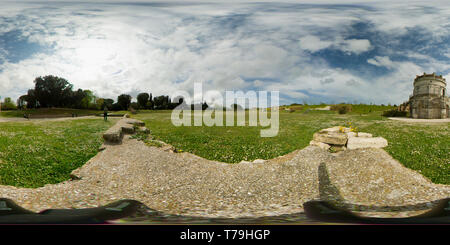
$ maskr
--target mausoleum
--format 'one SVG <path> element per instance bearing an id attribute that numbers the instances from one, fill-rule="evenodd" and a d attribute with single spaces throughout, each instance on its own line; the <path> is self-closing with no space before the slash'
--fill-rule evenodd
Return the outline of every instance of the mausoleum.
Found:
<path id="1" fill-rule="evenodd" d="M 446 96 L 446 80 L 440 74 L 439 76 L 434 73 L 430 74 L 423 73 L 425 74 L 419 75 L 415 77 L 414 84 L 414 90 L 412 95 L 410 96 L 409 103 L 410 116 L 414 118 L 435 119 L 446 118 L 450 117 L 450 112 L 449 108 L 450 104 L 450 98 Z"/>

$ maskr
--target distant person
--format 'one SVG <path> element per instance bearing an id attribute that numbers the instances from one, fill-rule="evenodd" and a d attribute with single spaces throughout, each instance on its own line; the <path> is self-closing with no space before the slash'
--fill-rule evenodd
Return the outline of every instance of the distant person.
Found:
<path id="1" fill-rule="evenodd" d="M 104 110 L 104 121 L 107 121 L 108 113 L 108 109 L 105 105 Z"/>

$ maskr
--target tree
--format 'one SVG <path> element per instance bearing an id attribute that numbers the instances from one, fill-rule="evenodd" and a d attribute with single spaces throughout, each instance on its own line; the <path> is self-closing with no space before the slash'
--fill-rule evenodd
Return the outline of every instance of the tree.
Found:
<path id="1" fill-rule="evenodd" d="M 114 100 L 112 99 L 104 99 L 104 103 L 101 108 L 101 110 L 104 110 L 104 107 L 108 107 L 106 108 L 111 109 L 113 108 Z"/>
<path id="2" fill-rule="evenodd" d="M 162 110 L 170 108 L 169 107 L 170 102 L 169 100 L 169 96 L 165 96 L 164 95 L 160 96 L 154 97 L 153 102 L 154 104 L 154 108 L 158 110 Z"/>
<path id="3" fill-rule="evenodd" d="M 91 108 L 95 107 L 95 97 L 92 91 L 88 90 L 83 90 L 84 96 L 81 101 L 81 109 L 93 109 Z"/>
<path id="4" fill-rule="evenodd" d="M 111 105 L 111 108 L 107 107 L 111 110 L 114 111 L 118 111 L 122 110 L 122 107 L 117 103 L 115 103 Z"/>
<path id="5" fill-rule="evenodd" d="M 104 104 L 104 99 L 102 98 L 97 98 L 95 102 L 96 108 L 98 110 L 103 110 Z"/>
<path id="6" fill-rule="evenodd" d="M 146 105 L 146 108 L 151 110 L 155 109 L 153 107 L 153 102 L 149 100 Z"/>
<path id="7" fill-rule="evenodd" d="M 70 107 L 78 109 L 82 109 L 83 107 L 83 100 L 85 97 L 86 96 L 85 93 L 82 89 L 78 89 L 77 91 L 72 92 L 70 97 L 69 99 L 70 103 Z"/>
<path id="8" fill-rule="evenodd" d="M 152 93 L 150 93 L 150 96 L 148 101 L 146 105 L 146 108 L 149 109 L 153 110 L 154 108 L 154 104 L 153 100 Z"/>
<path id="9" fill-rule="evenodd" d="M 149 100 L 150 96 L 148 93 L 140 93 L 139 95 L 138 93 L 137 100 L 138 103 L 140 108 L 146 108 L 147 104 Z"/>
<path id="10" fill-rule="evenodd" d="M 29 108 L 35 108 L 39 106 L 39 104 L 36 98 L 35 94 L 35 90 L 33 89 L 29 89 L 25 98 L 24 98 L 26 102 L 26 107 Z"/>
<path id="11" fill-rule="evenodd" d="M 35 86 L 35 95 L 36 99 L 42 107 L 53 107 L 62 106 L 65 101 L 67 100 L 67 96 L 71 95 L 73 85 L 69 83 L 66 79 L 55 76 L 49 75 L 42 77 L 38 77 L 34 80 Z"/>
<path id="12" fill-rule="evenodd" d="M 134 108 L 132 109 L 137 110 L 141 107 L 140 106 L 137 102 L 133 102 L 131 103 L 130 104 L 130 108 Z"/>
<path id="13" fill-rule="evenodd" d="M 1 108 L 4 110 L 16 110 L 17 108 L 15 104 L 10 97 L 7 97 L 3 100 L 5 101 L 1 104 Z"/>
<path id="14" fill-rule="evenodd" d="M 20 96 L 17 100 L 17 104 L 18 110 L 19 108 L 21 110 L 25 108 L 26 104 L 27 95 L 24 95 Z"/>
<path id="15" fill-rule="evenodd" d="M 122 94 L 118 96 L 117 102 L 123 111 L 124 110 L 128 110 L 129 106 L 130 106 L 132 97 L 130 95 L 126 94 Z"/>

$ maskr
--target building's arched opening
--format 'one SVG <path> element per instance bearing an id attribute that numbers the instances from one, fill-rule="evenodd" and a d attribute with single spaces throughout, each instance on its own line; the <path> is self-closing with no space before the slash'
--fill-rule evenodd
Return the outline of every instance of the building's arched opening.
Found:
<path id="1" fill-rule="evenodd" d="M 446 113 L 447 113 L 446 117 L 449 118 L 450 118 L 450 109 L 449 105 L 446 105 Z"/>

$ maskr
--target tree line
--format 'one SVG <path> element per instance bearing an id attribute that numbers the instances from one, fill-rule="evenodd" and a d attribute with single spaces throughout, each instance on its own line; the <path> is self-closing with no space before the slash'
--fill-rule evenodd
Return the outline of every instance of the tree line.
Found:
<path id="1" fill-rule="evenodd" d="M 161 110 L 173 109 L 184 101 L 181 97 L 177 103 L 173 103 L 167 95 L 153 97 L 151 93 L 144 92 L 137 95 L 137 102 L 132 102 L 132 96 L 128 94 L 122 94 L 118 96 L 116 101 L 110 98 L 101 98 L 96 96 L 92 91 L 80 89 L 74 91 L 73 85 L 63 78 L 51 75 L 41 77 L 37 77 L 34 81 L 35 86 L 27 91 L 27 93 L 19 97 L 15 106 L 10 97 L 6 98 L 4 103 L 2 103 L 3 109 L 48 108 L 67 108 L 80 109 L 103 110 L 106 108 L 113 111 L 126 110 L 132 108 L 136 110 L 140 109 Z M 201 107 L 205 110 L 207 106 L 205 102 Z"/>

